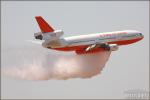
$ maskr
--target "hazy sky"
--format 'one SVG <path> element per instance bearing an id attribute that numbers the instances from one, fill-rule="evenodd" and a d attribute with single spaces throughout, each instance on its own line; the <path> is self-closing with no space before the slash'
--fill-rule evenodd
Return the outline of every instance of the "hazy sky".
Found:
<path id="1" fill-rule="evenodd" d="M 141 89 L 147 91 L 149 90 L 149 22 L 149 5 L 148 1 L 84 1 L 33 1 L 25 1 L 21 2 L 17 1 L 1 1 L 1 31 L 2 57 L 2 68 L 5 67 L 4 62 L 9 64 L 11 62 L 3 60 L 7 54 L 2 51 L 8 48 L 18 48 L 24 45 L 25 40 L 33 39 L 33 33 L 40 31 L 39 27 L 38 27 L 34 17 L 38 15 L 42 16 L 56 29 L 64 29 L 65 35 L 63 36 L 68 36 L 98 32 L 104 32 L 124 30 L 130 29 L 135 30 L 141 31 L 144 36 L 143 40 L 134 44 L 126 46 L 121 46 L 118 51 L 112 52 L 110 58 L 102 72 L 103 73 L 88 79 L 84 79 L 76 78 L 78 79 L 60 80 L 36 81 L 31 81 L 19 80 L 3 77 L 2 78 L 2 85 L 1 83 L 2 90 L 1 94 L 2 98 L 102 98 L 124 98 L 127 96 L 124 92 L 128 90 Z M 14 59 L 20 59 L 15 57 L 14 57 Z"/>

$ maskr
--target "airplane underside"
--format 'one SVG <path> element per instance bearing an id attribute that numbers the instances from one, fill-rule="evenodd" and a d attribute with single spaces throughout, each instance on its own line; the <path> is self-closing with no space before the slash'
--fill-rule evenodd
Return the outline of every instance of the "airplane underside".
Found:
<path id="1" fill-rule="evenodd" d="M 109 47 L 107 46 L 109 45 L 105 45 L 101 46 L 103 45 L 95 47 L 91 50 L 87 51 L 86 50 L 87 47 L 88 49 L 89 45 L 79 45 L 77 46 L 72 46 L 68 47 L 70 46 L 66 47 L 56 48 L 50 48 L 52 49 L 62 51 L 75 51 L 77 55 L 78 54 L 83 54 L 94 53 L 104 51 L 111 51 Z M 134 43 L 142 39 L 131 39 L 133 40 L 129 40 L 117 41 L 110 42 L 107 44 L 117 44 L 118 46 L 121 45 L 125 45 Z"/>

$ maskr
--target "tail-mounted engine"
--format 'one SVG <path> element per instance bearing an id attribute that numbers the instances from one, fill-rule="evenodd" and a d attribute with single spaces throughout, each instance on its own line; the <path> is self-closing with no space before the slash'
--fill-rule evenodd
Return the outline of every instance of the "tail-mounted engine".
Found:
<path id="1" fill-rule="evenodd" d="M 61 30 L 56 30 L 56 31 L 44 33 L 41 32 L 35 33 L 34 34 L 35 39 L 38 39 L 47 41 L 51 41 L 59 39 L 63 34 L 64 32 Z"/>

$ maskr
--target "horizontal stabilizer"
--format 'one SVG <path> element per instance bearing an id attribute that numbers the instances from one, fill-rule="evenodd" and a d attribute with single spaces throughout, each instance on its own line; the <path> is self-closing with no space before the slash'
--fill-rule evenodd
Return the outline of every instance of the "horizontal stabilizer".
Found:
<path id="1" fill-rule="evenodd" d="M 43 41 L 33 40 L 26 40 L 29 42 L 36 44 L 40 44 L 41 46 L 42 42 Z"/>

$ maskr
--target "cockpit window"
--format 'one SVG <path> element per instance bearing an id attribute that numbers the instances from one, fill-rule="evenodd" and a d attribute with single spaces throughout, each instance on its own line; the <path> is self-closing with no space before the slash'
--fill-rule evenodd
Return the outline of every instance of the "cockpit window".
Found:
<path id="1" fill-rule="evenodd" d="M 141 35 L 142 37 L 142 33 L 138 33 Z"/>

